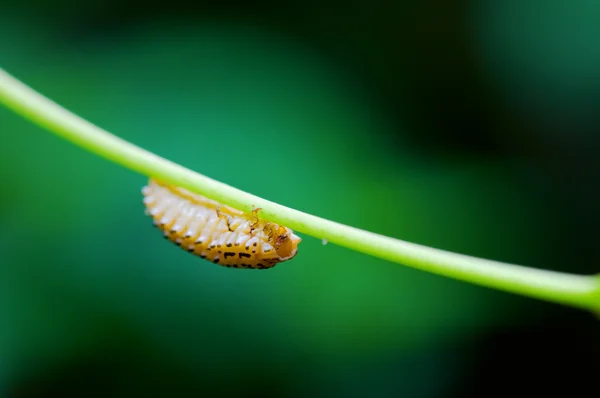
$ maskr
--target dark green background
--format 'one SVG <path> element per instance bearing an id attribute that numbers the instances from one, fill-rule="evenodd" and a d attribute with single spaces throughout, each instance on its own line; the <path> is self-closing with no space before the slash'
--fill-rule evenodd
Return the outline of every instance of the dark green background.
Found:
<path id="1" fill-rule="evenodd" d="M 498 260 L 575 273 L 598 273 L 600 82 L 600 3 L 585 0 L 536 2 L 511 0 L 395 2 L 374 1 L 190 2 L 179 0 L 145 3 L 4 0 L 0 7 L 0 65 L 50 98 L 113 133 L 158 154 L 221 181 L 291 207 L 368 230 L 435 247 Z M 0 392 L 7 397 L 233 396 L 238 397 L 464 397 L 534 395 L 565 391 L 573 396 L 598 383 L 598 320 L 584 312 L 481 288 L 385 262 L 305 236 L 296 259 L 264 272 L 221 268 L 188 254 L 161 238 L 144 213 L 140 190 L 148 180 L 51 135 L 5 109 L 0 109 Z"/>

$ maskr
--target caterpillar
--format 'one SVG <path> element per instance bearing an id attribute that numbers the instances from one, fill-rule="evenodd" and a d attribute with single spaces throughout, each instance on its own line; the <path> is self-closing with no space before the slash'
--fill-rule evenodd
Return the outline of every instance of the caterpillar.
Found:
<path id="1" fill-rule="evenodd" d="M 250 215 L 184 189 L 160 182 L 150 177 L 148 184 L 142 190 L 144 204 L 146 208 L 146 214 L 152 217 L 154 225 L 162 231 L 165 238 L 191 253 L 225 267 L 263 269 L 271 268 L 279 263 L 292 259 L 297 253 L 301 239 L 291 229 L 259 218 L 257 209 Z"/>

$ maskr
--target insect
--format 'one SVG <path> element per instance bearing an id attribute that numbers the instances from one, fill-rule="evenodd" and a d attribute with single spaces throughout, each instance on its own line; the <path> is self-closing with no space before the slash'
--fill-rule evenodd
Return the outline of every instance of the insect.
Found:
<path id="1" fill-rule="evenodd" d="M 142 190 L 146 213 L 152 217 L 155 225 L 163 232 L 165 238 L 191 253 L 226 267 L 264 269 L 273 267 L 279 263 L 292 259 L 297 253 L 301 239 L 291 229 L 258 218 L 258 208 L 250 215 L 184 189 L 166 184 L 152 178 Z"/>

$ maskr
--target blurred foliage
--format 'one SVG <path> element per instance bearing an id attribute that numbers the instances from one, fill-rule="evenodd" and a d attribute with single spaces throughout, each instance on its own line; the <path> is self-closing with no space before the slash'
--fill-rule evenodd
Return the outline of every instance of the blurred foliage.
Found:
<path id="1" fill-rule="evenodd" d="M 6 2 L 0 18 L 0 59 L 4 68 L 59 103 L 121 137 L 218 180 L 297 209 L 401 239 L 483 257 L 570 272 L 597 272 L 598 137 L 600 113 L 595 112 L 600 91 L 599 4 L 587 1 L 533 3 L 512 1 L 456 2 L 338 2 L 230 3 L 226 6 L 182 2 L 131 4 L 118 2 L 82 3 L 63 0 L 55 2 Z M 503 388 L 510 392 L 522 372 L 559 372 L 560 386 L 584 387 L 592 369 L 583 356 L 598 352 L 596 322 L 586 314 L 461 283 L 378 260 L 304 236 L 298 257 L 267 272 L 231 270 L 199 260 L 162 239 L 143 212 L 140 190 L 147 180 L 61 140 L 0 108 L 0 176 L 5 194 L 0 196 L 0 384 L 5 396 L 146 396 L 166 392 L 182 397 L 211 392 L 232 396 L 480 396 L 502 370 Z"/>

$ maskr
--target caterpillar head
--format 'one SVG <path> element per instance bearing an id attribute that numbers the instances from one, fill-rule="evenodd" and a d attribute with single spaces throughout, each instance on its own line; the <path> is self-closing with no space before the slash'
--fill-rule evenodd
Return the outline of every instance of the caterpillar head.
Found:
<path id="1" fill-rule="evenodd" d="M 296 255 L 298 249 L 297 245 L 301 242 L 301 238 L 294 234 L 293 231 L 286 227 L 280 226 L 275 232 L 273 236 L 273 245 L 279 257 L 283 260 L 288 260 L 292 258 Z"/>

